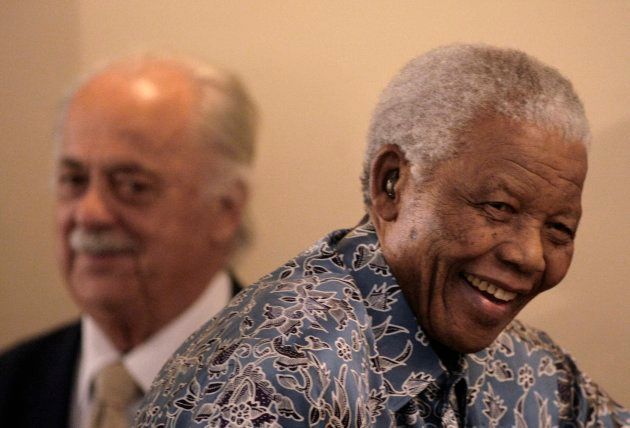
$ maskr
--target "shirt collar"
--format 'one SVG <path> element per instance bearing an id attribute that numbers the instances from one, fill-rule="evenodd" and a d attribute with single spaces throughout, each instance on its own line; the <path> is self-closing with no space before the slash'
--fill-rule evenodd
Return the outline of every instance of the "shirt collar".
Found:
<path id="1" fill-rule="evenodd" d="M 185 339 L 208 320 L 213 317 L 228 303 L 232 296 L 230 279 L 227 273 L 221 272 L 214 277 L 209 285 L 195 302 L 185 311 L 146 341 L 136 347 L 123 358 L 124 364 L 146 394 L 149 389 L 153 380 L 163 365 Z"/>
<path id="2" fill-rule="evenodd" d="M 375 339 L 376 355 L 370 356 L 373 369 L 382 373 L 388 397 L 387 406 L 395 413 L 412 397 L 421 393 L 430 383 L 445 384 L 450 374 L 430 345 L 428 338 L 421 328 L 383 256 L 374 226 L 366 218 L 361 224 L 346 234 L 332 234 L 331 242 L 343 256 L 344 262 L 353 277 L 366 304 L 368 314 L 371 318 Z M 457 370 L 457 377 L 461 377 L 461 371 Z"/>
<path id="3" fill-rule="evenodd" d="M 82 317 L 82 340 L 78 382 L 78 397 L 89 397 L 91 383 L 100 370 L 107 365 L 121 358 L 125 366 L 140 388 L 146 393 L 150 387 L 153 379 L 157 374 L 164 363 L 184 340 L 205 322 L 219 312 L 227 303 L 232 296 L 230 279 L 227 273 L 222 271 L 217 274 L 196 301 L 180 315 L 155 334 L 123 356 L 117 350 L 92 318 L 86 315 Z"/>

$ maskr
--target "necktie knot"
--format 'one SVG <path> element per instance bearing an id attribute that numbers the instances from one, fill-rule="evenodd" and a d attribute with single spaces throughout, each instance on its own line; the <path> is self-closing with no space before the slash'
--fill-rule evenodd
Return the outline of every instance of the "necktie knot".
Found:
<path id="1" fill-rule="evenodd" d="M 92 427 L 123 427 L 129 425 L 125 423 L 127 408 L 141 396 L 141 391 L 122 363 L 119 361 L 103 368 L 98 374 L 94 382 L 95 392 L 95 401 L 94 412 L 92 422 Z"/>

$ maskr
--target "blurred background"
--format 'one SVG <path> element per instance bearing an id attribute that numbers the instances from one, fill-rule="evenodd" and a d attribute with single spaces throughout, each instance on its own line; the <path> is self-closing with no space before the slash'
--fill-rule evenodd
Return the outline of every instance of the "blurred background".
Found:
<path id="1" fill-rule="evenodd" d="M 262 123 L 254 177 L 252 219 L 256 232 L 255 242 L 238 263 L 237 272 L 244 282 L 252 282 L 333 229 L 353 226 L 363 214 L 359 181 L 365 137 L 371 111 L 382 88 L 398 69 L 412 57 L 438 46 L 455 42 L 481 42 L 523 50 L 556 67 L 573 82 L 584 103 L 591 122 L 594 140 L 590 153 L 590 167 L 583 200 L 584 213 L 572 269 L 559 287 L 539 297 L 521 314 L 522 319 L 545 330 L 577 359 L 580 366 L 624 405 L 630 405 L 630 287 L 626 283 L 630 277 L 630 109 L 630 1 L 435 1 L 259 1 L 55 0 L 4 0 L 0 9 L 0 221 L 0 348 L 77 316 L 57 271 L 54 255 L 52 177 L 53 130 L 60 98 L 77 75 L 110 58 L 146 50 L 184 53 L 224 66 L 239 73 L 260 107 Z"/>

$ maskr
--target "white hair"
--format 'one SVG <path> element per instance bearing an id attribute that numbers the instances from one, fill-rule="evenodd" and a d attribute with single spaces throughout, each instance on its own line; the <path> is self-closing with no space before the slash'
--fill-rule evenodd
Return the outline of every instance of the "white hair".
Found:
<path id="1" fill-rule="evenodd" d="M 207 65 L 188 59 L 180 59 L 176 61 L 188 72 L 200 93 L 200 102 L 198 112 L 198 131 L 201 142 L 208 145 L 215 155 L 220 154 L 220 162 L 215 167 L 209 189 L 212 194 L 224 186 L 228 186 L 235 181 L 240 182 L 247 192 L 250 186 L 249 177 L 255 153 L 255 143 L 257 123 L 257 109 L 242 83 L 235 74 L 214 66 Z M 252 234 L 248 212 L 238 228 L 234 244 L 234 250 L 242 249 L 249 244 Z M 217 100 L 217 92 L 221 95 Z"/>
<path id="2" fill-rule="evenodd" d="M 210 150 L 217 162 L 213 164 L 213 169 L 208 186 L 208 195 L 213 195 L 235 182 L 240 182 L 246 191 L 250 188 L 249 177 L 254 158 L 257 121 L 257 110 L 253 101 L 237 76 L 227 70 L 186 57 L 163 54 L 144 53 L 114 60 L 101 65 L 78 80 L 62 101 L 61 113 L 55 131 L 57 142 L 62 141 L 62 129 L 67 116 L 69 106 L 80 89 L 95 77 L 111 70 L 120 69 L 130 72 L 136 71 L 140 73 L 148 67 L 163 66 L 179 70 L 192 84 L 199 97 L 199 101 L 193 117 L 193 123 L 200 143 Z M 251 231 L 247 214 L 237 232 L 233 246 L 235 250 L 244 248 L 250 241 Z"/>
<path id="3" fill-rule="evenodd" d="M 368 134 L 362 179 L 363 196 L 366 206 L 370 205 L 369 189 L 370 169 L 374 157 L 382 146 L 388 144 L 397 145 L 411 163 L 414 179 L 420 181 L 428 177 L 436 163 L 454 156 L 461 145 L 460 136 L 474 120 L 484 117 L 503 117 L 518 123 L 528 123 L 560 133 L 568 141 L 580 141 L 587 146 L 590 139 L 589 127 L 583 107 L 570 82 L 556 70 L 518 50 L 497 48 L 492 46 L 456 44 L 435 49 L 410 61 L 391 81 L 381 95 L 374 112 Z"/>

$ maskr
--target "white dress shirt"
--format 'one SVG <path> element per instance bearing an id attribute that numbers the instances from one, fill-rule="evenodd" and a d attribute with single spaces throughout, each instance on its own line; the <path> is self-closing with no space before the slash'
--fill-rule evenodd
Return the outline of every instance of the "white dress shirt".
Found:
<path id="1" fill-rule="evenodd" d="M 123 356 L 113 345 L 91 317 L 82 316 L 81 344 L 78 369 L 71 401 L 70 416 L 71 428 L 85 428 L 89 426 L 91 412 L 93 407 L 92 384 L 99 371 L 109 364 L 121 359 L 127 370 L 145 394 L 148 390 L 154 378 L 167 360 L 185 339 L 205 322 L 216 315 L 230 301 L 232 287 L 230 278 L 226 272 L 219 272 L 212 280 L 206 289 L 192 305 L 158 332 Z M 130 427 L 141 400 L 128 408 Z"/>

